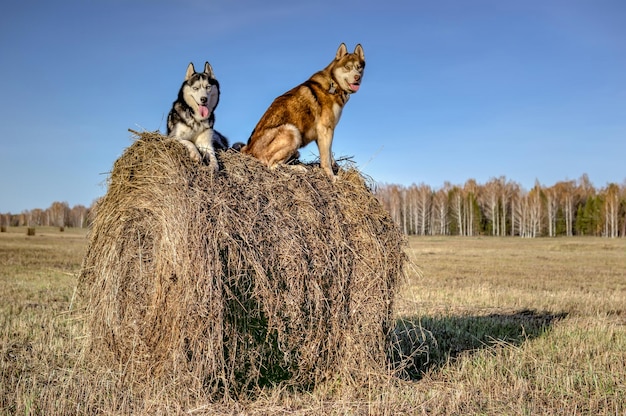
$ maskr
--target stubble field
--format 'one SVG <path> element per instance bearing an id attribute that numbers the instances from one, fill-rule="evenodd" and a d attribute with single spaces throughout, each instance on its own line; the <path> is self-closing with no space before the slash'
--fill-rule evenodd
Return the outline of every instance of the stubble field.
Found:
<path id="1" fill-rule="evenodd" d="M 403 365 L 386 384 L 366 387 L 352 392 L 322 385 L 312 391 L 296 393 L 279 388 L 263 390 L 256 398 L 239 402 L 201 403 L 186 407 L 170 396 L 150 405 L 154 414 L 205 414 L 294 415 L 325 414 L 532 415 L 545 414 L 626 415 L 626 239 L 579 238 L 535 239 L 482 237 L 471 238 L 413 237 L 408 240 L 409 264 L 406 281 L 397 300 L 396 354 L 390 358 L 390 364 L 404 357 Z M 125 414 L 138 408 L 136 403 L 116 403 L 114 386 L 104 392 L 77 386 L 76 378 L 82 366 L 81 352 L 86 340 L 75 293 L 76 278 L 87 243 L 85 230 L 38 228 L 36 236 L 26 237 L 26 228 L 10 228 L 0 236 L 0 414 Z M 97 403 L 114 403 L 113 410 Z M 91 384 L 105 386 L 106 379 Z"/>

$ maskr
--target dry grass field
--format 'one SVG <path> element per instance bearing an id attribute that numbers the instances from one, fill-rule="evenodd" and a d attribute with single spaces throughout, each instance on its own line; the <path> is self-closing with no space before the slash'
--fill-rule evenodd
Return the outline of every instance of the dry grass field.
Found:
<path id="1" fill-rule="evenodd" d="M 174 397 L 163 397 L 148 403 L 119 402 L 114 386 L 103 380 L 88 380 L 80 354 L 86 340 L 74 288 L 87 241 L 84 230 L 37 228 L 35 236 L 26 236 L 26 228 L 10 228 L 0 236 L 0 414 L 127 414 L 133 412 L 151 414 L 313 415 L 400 415 L 626 415 L 626 239 L 576 238 L 551 239 L 423 237 L 409 239 L 408 254 L 411 260 L 405 284 L 397 301 L 396 349 L 389 361 L 397 374 L 381 385 L 364 386 L 360 391 L 347 391 L 336 385 L 319 386 L 310 392 L 293 392 L 278 388 L 262 390 L 256 398 L 238 402 L 179 404 Z"/>

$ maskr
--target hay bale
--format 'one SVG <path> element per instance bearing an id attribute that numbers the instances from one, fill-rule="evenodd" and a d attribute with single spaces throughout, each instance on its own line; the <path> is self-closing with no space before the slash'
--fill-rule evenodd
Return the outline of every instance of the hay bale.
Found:
<path id="1" fill-rule="evenodd" d="M 105 369 L 122 369 L 127 383 L 163 383 L 176 388 L 200 389 L 213 397 L 243 393 L 257 386 L 278 383 L 304 388 L 339 377 L 346 385 L 385 371 L 394 297 L 404 261 L 404 239 L 386 211 L 374 197 L 359 172 L 352 168 L 342 169 L 336 182 L 332 184 L 321 169 L 310 167 L 307 173 L 286 166 L 270 171 L 254 158 L 231 151 L 221 153 L 221 171 L 214 175 L 209 168 L 191 161 L 184 146 L 156 133 L 142 133 L 115 163 L 106 195 L 97 204 L 87 252 L 80 275 L 79 288 L 84 300 L 93 356 Z"/>

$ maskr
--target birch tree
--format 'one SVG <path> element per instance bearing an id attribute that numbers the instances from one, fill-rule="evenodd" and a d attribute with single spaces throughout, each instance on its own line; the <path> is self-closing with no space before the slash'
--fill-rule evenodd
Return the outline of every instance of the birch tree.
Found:
<path id="1" fill-rule="evenodd" d="M 574 181 L 566 181 L 562 182 L 558 182 L 553 186 L 558 196 L 560 208 L 562 212 L 565 225 L 565 232 L 566 236 L 573 236 L 576 212 L 576 207 L 578 200 L 576 193 L 576 186 Z"/>
<path id="2" fill-rule="evenodd" d="M 543 195 L 541 185 L 536 180 L 535 185 L 528 195 L 529 222 L 528 226 L 529 226 L 530 237 L 536 237 L 541 235 L 542 221 L 542 203 Z"/>
<path id="3" fill-rule="evenodd" d="M 556 236 L 556 229 L 558 209 L 559 206 L 558 193 L 557 189 L 554 187 L 549 187 L 544 192 L 546 204 L 546 219 L 548 232 L 548 236 L 552 237 Z"/>
<path id="4" fill-rule="evenodd" d="M 511 218 L 510 222 L 511 224 L 511 228 L 510 235 L 514 235 L 513 214 L 513 207 L 512 205 L 515 197 L 519 194 L 520 190 L 520 185 L 515 182 L 511 181 L 506 181 L 504 177 L 502 177 L 503 188 L 501 198 L 502 235 L 505 236 L 507 235 L 506 227 L 507 223 L 507 212 Z"/>
<path id="5" fill-rule="evenodd" d="M 69 206 L 67 202 L 59 202 L 55 201 L 48 209 L 50 216 L 50 225 L 58 227 L 63 227 L 67 225 L 67 220 L 70 212 Z"/>
<path id="6" fill-rule="evenodd" d="M 70 210 L 69 217 L 69 224 L 71 227 L 82 228 L 86 226 L 87 220 L 88 210 L 85 206 L 81 205 L 76 205 Z"/>
<path id="7" fill-rule="evenodd" d="M 451 213 L 456 225 L 458 235 L 463 236 L 465 235 L 465 228 L 464 201 L 464 197 L 462 189 L 457 186 L 453 186 L 449 192 L 450 206 Z"/>
<path id="8" fill-rule="evenodd" d="M 482 187 L 479 200 L 484 215 L 491 225 L 491 235 L 496 236 L 500 235 L 501 225 L 500 227 L 501 216 L 501 212 L 499 208 L 500 204 L 500 198 L 502 194 L 502 185 L 500 179 L 492 179 Z"/>
<path id="9" fill-rule="evenodd" d="M 465 225 L 466 225 L 465 235 L 472 236 L 475 234 L 476 228 L 476 224 L 479 224 L 480 219 L 478 214 L 480 213 L 477 201 L 477 197 L 479 189 L 477 182 L 473 179 L 469 179 L 465 184 L 463 189 L 464 199 L 463 203 L 464 205 Z"/>
<path id="10" fill-rule="evenodd" d="M 434 193 L 432 201 L 432 214 L 431 227 L 430 231 L 431 235 L 449 235 L 449 195 L 448 197 L 450 185 L 447 182 L 444 187 Z"/>
<path id="11" fill-rule="evenodd" d="M 413 186 L 412 191 L 412 195 L 414 203 L 415 234 L 420 235 L 426 235 L 430 227 L 430 223 L 432 200 L 432 189 L 427 185 L 422 183 L 418 186 Z"/>

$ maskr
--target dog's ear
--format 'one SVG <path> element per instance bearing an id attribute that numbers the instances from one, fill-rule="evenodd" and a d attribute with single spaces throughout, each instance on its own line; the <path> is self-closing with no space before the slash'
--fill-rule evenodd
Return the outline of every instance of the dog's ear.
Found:
<path id="1" fill-rule="evenodd" d="M 214 74 L 213 70 L 211 66 L 208 62 L 205 62 L 204 71 L 204 73 L 208 75 L 210 77 L 208 78 L 214 79 L 216 78 Z"/>
<path id="2" fill-rule="evenodd" d="M 347 54 L 347 48 L 345 44 L 346 43 L 341 43 L 341 44 L 338 49 L 336 54 L 336 58 L 334 59 L 338 60 L 340 59 Z"/>
<path id="3" fill-rule="evenodd" d="M 189 80 L 194 73 L 195 73 L 195 69 L 193 63 L 190 63 L 187 68 L 185 79 L 185 80 Z"/>
<path id="4" fill-rule="evenodd" d="M 361 44 L 357 44 L 353 53 L 357 55 L 360 60 L 365 60 L 364 56 L 364 52 L 362 47 Z"/>

